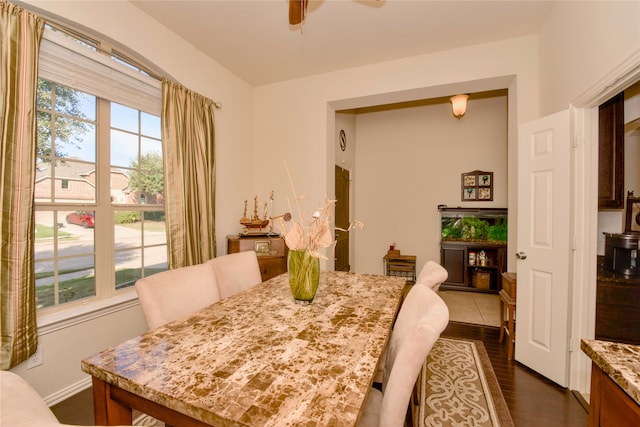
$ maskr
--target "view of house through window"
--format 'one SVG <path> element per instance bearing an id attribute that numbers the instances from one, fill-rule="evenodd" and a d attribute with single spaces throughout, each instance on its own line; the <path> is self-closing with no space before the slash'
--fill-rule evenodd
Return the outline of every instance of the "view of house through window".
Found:
<path id="1" fill-rule="evenodd" d="M 37 142 L 35 197 L 35 262 L 37 307 L 44 309 L 90 298 L 109 298 L 121 289 L 132 286 L 136 279 L 167 269 L 166 234 L 164 219 L 164 180 L 159 117 L 40 78 L 37 95 Z"/>

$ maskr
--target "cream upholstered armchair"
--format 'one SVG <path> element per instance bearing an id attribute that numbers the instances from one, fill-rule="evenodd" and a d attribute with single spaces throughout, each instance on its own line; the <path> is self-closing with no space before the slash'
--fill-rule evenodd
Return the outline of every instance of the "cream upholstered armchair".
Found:
<path id="1" fill-rule="evenodd" d="M 448 277 L 448 273 L 446 269 L 439 264 L 433 261 L 429 260 L 425 264 L 421 270 L 416 280 L 416 284 L 420 284 L 425 285 L 437 292 L 440 286 Z"/>
<path id="2" fill-rule="evenodd" d="M 405 420 L 412 391 L 422 366 L 431 348 L 447 325 L 449 321 L 449 313 L 446 304 L 433 290 L 426 286 L 413 286 L 407 295 L 400 310 L 389 342 L 382 385 L 382 391 L 372 388 L 365 403 L 358 427 L 403 427 Z"/>
<path id="3" fill-rule="evenodd" d="M 206 262 L 213 267 L 220 293 L 220 297 L 223 299 L 254 286 L 262 282 L 261 274 L 256 252 L 254 251 L 243 251 L 214 258 Z"/>
<path id="4" fill-rule="evenodd" d="M 28 382 L 18 375 L 9 371 L 0 371 L 0 425 L 9 427 L 35 427 L 68 426 L 60 423 L 41 397 L 31 386 Z"/>
<path id="5" fill-rule="evenodd" d="M 197 265 L 179 268 L 162 272 L 137 280 L 135 286 L 142 310 L 145 316 L 148 328 L 153 329 L 172 321 L 184 317 L 220 300 L 220 294 L 212 265 L 208 263 L 203 263 Z"/>

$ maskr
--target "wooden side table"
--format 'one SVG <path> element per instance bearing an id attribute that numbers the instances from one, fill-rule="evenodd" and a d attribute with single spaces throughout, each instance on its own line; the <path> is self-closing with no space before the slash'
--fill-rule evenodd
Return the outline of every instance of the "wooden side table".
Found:
<path id="1" fill-rule="evenodd" d="M 388 276 L 396 276 L 405 277 L 414 282 L 416 281 L 416 256 L 410 255 L 389 256 L 388 254 L 383 257 L 385 268 L 385 274 Z"/>
<path id="2" fill-rule="evenodd" d="M 282 237 L 278 236 L 249 236 L 245 237 L 238 235 L 231 235 L 227 237 L 227 252 L 228 254 L 252 250 L 256 251 L 262 278 L 265 281 L 287 271 L 287 263 L 288 249 Z"/>
<path id="3" fill-rule="evenodd" d="M 504 338 L 505 330 L 508 335 L 508 361 L 513 359 L 515 340 L 515 312 L 516 304 L 515 299 L 510 296 L 504 288 L 499 292 L 500 300 L 500 331 L 499 342 L 502 343 Z M 507 319 L 504 318 L 505 310 L 506 308 Z"/>

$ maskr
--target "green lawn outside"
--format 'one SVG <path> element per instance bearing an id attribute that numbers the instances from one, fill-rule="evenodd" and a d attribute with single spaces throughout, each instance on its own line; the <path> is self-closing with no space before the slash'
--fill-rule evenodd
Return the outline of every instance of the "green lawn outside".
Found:
<path id="1" fill-rule="evenodd" d="M 95 296 L 95 278 L 93 274 L 83 277 L 65 280 L 59 283 L 59 300 L 60 304 L 85 298 Z M 36 304 L 38 309 L 52 307 L 55 303 L 55 288 L 53 284 L 36 287 Z M 133 285 L 137 279 L 141 278 L 141 269 L 123 269 L 115 273 L 116 277 L 117 289 L 125 288 Z M 145 268 L 145 277 L 166 270 L 161 268 Z M 39 273 L 37 278 L 53 276 L 53 273 Z M 61 272 L 59 274 L 69 273 L 83 270 L 72 270 Z"/>
<path id="2" fill-rule="evenodd" d="M 35 231 L 36 239 L 52 238 L 54 233 L 54 228 L 50 227 L 40 224 L 36 224 Z M 58 229 L 58 238 L 63 239 L 72 239 L 77 237 L 70 233 Z"/>

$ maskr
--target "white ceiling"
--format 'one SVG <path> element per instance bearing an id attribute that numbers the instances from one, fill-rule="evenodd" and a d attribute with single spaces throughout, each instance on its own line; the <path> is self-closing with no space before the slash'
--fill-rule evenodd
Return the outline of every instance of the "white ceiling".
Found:
<path id="1" fill-rule="evenodd" d="M 310 0 L 307 16 L 302 26 L 290 26 L 288 22 L 288 0 L 221 0 L 177 1 L 131 0 L 133 4 L 228 69 L 254 86 L 368 64 L 536 33 L 556 1 L 451 1 L 403 0 Z"/>

